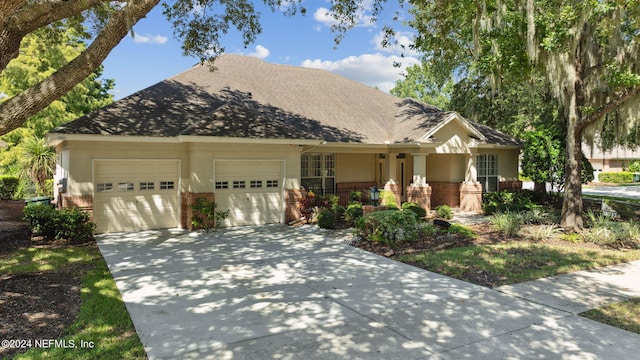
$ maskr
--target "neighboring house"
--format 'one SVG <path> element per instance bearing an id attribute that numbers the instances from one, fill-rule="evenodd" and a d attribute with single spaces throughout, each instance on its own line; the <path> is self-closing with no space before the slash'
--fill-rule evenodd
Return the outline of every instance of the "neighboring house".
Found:
<path id="1" fill-rule="evenodd" d="M 617 172 L 622 171 L 629 166 L 630 161 L 640 159 L 640 148 L 632 149 L 619 145 L 610 150 L 604 151 L 596 144 L 592 146 L 584 143 L 582 147 L 583 152 L 593 167 L 595 181 L 597 181 L 597 174 L 601 172 Z"/>
<path id="2" fill-rule="evenodd" d="M 521 142 L 488 127 L 474 123 L 453 112 L 445 112 L 416 100 L 401 99 L 322 70 L 270 64 L 251 57 L 224 54 L 215 63 L 215 73 L 206 65 L 198 65 L 184 72 L 53 130 L 47 135 L 48 143 L 56 147 L 58 158 L 55 183 L 61 183 L 59 201 L 62 206 L 78 206 L 92 210 L 99 232 L 176 227 L 190 227 L 191 205 L 199 198 L 215 200 L 221 210 L 230 209 L 230 215 L 223 226 L 287 222 L 299 217 L 297 206 L 305 188 L 322 194 L 333 193 L 346 194 L 355 189 L 365 191 L 374 185 L 395 192 L 398 201 L 415 201 L 427 209 L 443 204 L 470 210 L 479 209 L 482 191 L 518 187 L 518 158 Z"/>

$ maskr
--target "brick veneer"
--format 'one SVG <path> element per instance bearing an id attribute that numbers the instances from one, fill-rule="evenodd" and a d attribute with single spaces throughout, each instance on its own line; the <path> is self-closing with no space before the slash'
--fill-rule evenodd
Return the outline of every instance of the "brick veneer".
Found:
<path id="1" fill-rule="evenodd" d="M 197 199 L 205 199 L 208 201 L 215 202 L 215 193 L 201 193 L 183 192 L 181 195 L 181 227 L 189 230 L 193 230 L 193 225 L 191 224 L 191 220 L 193 213 L 191 206 L 196 203 Z"/>
<path id="2" fill-rule="evenodd" d="M 431 207 L 434 208 L 440 205 L 447 205 L 451 207 L 460 207 L 460 183 L 429 182 L 432 191 L 431 194 Z"/>
<path id="3" fill-rule="evenodd" d="M 413 202 L 417 204 L 422 208 L 426 210 L 428 216 L 430 212 L 431 206 L 431 198 L 432 188 L 428 185 L 416 185 L 412 184 L 407 187 L 407 198 L 408 202 Z"/>
<path id="4" fill-rule="evenodd" d="M 478 183 L 474 184 L 468 183 L 461 183 L 460 186 L 460 209 L 467 211 L 478 211 L 482 209 L 482 186 Z"/>
<path id="5" fill-rule="evenodd" d="M 512 192 L 521 191 L 522 189 L 522 181 L 516 180 L 507 180 L 505 181 L 501 181 L 500 180 L 498 189 L 501 191 L 505 190 L 506 191 L 514 191 Z"/>
<path id="6" fill-rule="evenodd" d="M 297 220 L 301 218 L 301 212 L 299 211 L 301 202 L 305 195 L 305 191 L 302 189 L 287 189 L 285 192 L 285 222 L 288 223 L 292 221 Z"/>
<path id="7" fill-rule="evenodd" d="M 61 200 L 61 207 L 66 208 L 72 207 L 76 207 L 84 211 L 91 213 L 91 218 L 93 218 L 93 196 L 89 194 L 87 195 L 76 195 L 70 196 L 66 195 L 62 195 Z"/>

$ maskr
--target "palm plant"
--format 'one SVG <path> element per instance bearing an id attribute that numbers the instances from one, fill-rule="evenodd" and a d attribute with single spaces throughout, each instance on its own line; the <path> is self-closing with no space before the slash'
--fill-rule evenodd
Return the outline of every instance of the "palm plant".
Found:
<path id="1" fill-rule="evenodd" d="M 44 138 L 30 137 L 20 144 L 20 162 L 23 173 L 31 179 L 40 193 L 44 193 L 46 188 L 45 184 L 47 179 L 51 179 L 54 173 L 56 157 L 55 150 L 51 147 L 46 145 Z"/>

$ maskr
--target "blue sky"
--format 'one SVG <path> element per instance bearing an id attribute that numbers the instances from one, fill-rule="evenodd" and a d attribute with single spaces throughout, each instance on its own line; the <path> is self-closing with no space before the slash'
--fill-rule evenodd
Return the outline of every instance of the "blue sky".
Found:
<path id="1" fill-rule="evenodd" d="M 330 27 L 332 20 L 327 14 L 329 3 L 321 0 L 308 0 L 303 3 L 307 10 L 306 16 L 287 17 L 278 12 L 274 13 L 267 9 L 260 10 L 263 31 L 254 43 L 245 48 L 239 35 L 232 32 L 222 38 L 225 52 L 255 56 L 267 62 L 325 69 L 370 86 L 375 86 L 387 92 L 401 76 L 404 67 L 418 63 L 418 55 L 408 50 L 401 50 L 399 46 L 382 48 L 380 44 L 383 25 L 392 25 L 397 31 L 397 42 L 408 46 L 412 37 L 410 29 L 391 19 L 397 8 L 387 8 L 376 24 L 371 24 L 367 13 L 360 14 L 358 26 L 349 31 L 341 43 L 336 47 Z M 164 17 L 161 6 L 157 6 L 147 17 L 139 21 L 133 28 L 134 36 L 129 35 L 114 49 L 105 61 L 103 77 L 115 79 L 116 85 L 112 92 L 115 98 L 119 99 L 186 70 L 197 63 L 198 59 L 182 56 L 179 41 L 174 38 L 171 25 Z M 400 68 L 393 66 L 394 60 L 402 62 Z M 408 15 L 406 10 L 401 10 L 401 18 Z"/>

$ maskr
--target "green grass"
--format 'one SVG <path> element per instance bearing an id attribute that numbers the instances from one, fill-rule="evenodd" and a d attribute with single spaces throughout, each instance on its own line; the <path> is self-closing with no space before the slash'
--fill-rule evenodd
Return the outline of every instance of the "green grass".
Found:
<path id="1" fill-rule="evenodd" d="M 398 260 L 435 272 L 463 280 L 473 282 L 473 277 L 468 275 L 470 270 L 481 270 L 491 274 L 498 280 L 496 286 L 522 282 L 555 275 L 616 264 L 640 259 L 640 250 L 626 251 L 555 246 L 522 242 L 514 242 L 505 244 L 474 246 L 447 249 L 435 252 L 418 253 L 402 256 Z"/>
<path id="2" fill-rule="evenodd" d="M 93 247 L 68 247 L 56 249 L 30 248 L 21 250 L 0 259 L 0 271 L 4 273 L 22 273 L 48 271 L 60 271 L 67 267 L 80 268 L 85 269 L 81 278 L 81 305 L 78 316 L 74 322 L 59 340 L 64 340 L 70 345 L 72 340 L 76 348 L 51 347 L 47 349 L 33 348 L 25 353 L 16 355 L 14 359 L 145 359 L 146 355 L 114 281 L 97 248 Z"/>
<path id="3" fill-rule="evenodd" d="M 613 304 L 597 309 L 590 310 L 579 315 L 581 316 L 617 327 L 629 331 L 640 334 L 640 297 L 622 302 Z"/>

